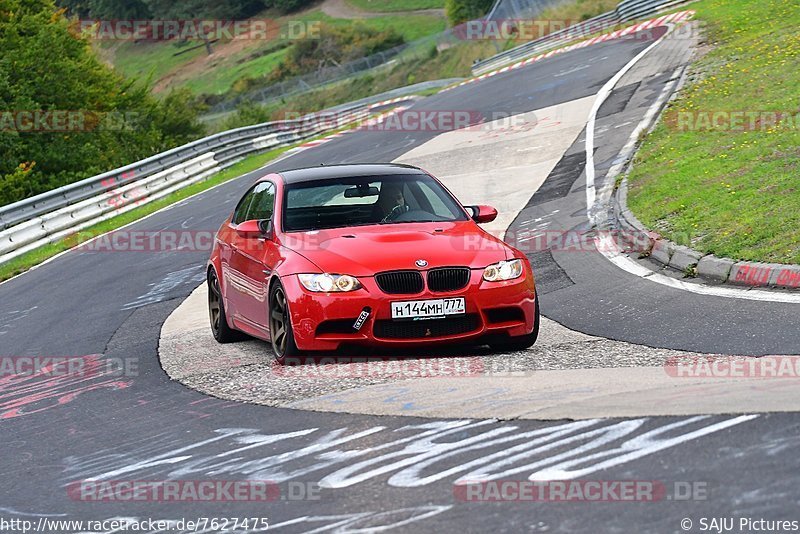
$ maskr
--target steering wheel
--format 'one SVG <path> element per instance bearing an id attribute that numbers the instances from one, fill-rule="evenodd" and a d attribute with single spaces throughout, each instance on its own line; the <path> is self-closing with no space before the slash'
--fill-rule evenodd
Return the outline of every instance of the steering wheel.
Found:
<path id="1" fill-rule="evenodd" d="M 392 221 L 396 219 L 401 215 L 408 212 L 410 210 L 409 206 L 404 204 L 396 206 L 383 218 L 381 222 L 388 222 Z"/>

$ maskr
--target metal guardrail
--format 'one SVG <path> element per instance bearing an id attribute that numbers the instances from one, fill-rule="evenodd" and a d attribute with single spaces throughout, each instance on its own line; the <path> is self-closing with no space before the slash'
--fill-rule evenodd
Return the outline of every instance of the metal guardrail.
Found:
<path id="1" fill-rule="evenodd" d="M 448 78 L 446 79 L 430 80 L 409 85 L 386 91 L 382 93 L 363 98 L 349 103 L 343 106 L 343 107 L 374 103 L 395 98 L 419 93 L 430 89 L 443 87 L 459 81 L 463 81 L 463 78 Z M 221 111 L 223 112 L 207 114 L 200 117 L 200 120 L 209 123 L 213 123 L 234 112 L 230 111 Z M 329 108 L 329 112 L 337 111 L 340 107 Z"/>
<path id="2" fill-rule="evenodd" d="M 0 207 L 0 230 L 4 229 L 41 215 L 144 178 L 164 169 L 205 153 L 229 146 L 236 141 L 241 142 L 279 131 L 298 130 L 311 125 L 303 123 L 315 119 L 311 117 L 288 121 L 273 122 L 231 130 L 210 136 L 137 162 L 39 195 Z"/>
<path id="3" fill-rule="evenodd" d="M 387 102 L 352 104 L 313 114 L 295 120 L 271 122 L 224 132 L 204 138 L 146 159 L 0 208 L 0 263 L 4 263 L 22 254 L 169 194 L 231 166 L 250 154 L 292 144 L 367 118 L 371 112 L 385 106 Z M 395 103 L 414 98 L 410 96 L 391 101 Z"/>
<path id="4" fill-rule="evenodd" d="M 689 0 L 622 0 L 615 10 L 595 17 L 561 30 L 523 44 L 476 63 L 471 70 L 474 75 L 480 75 L 521 60 L 574 40 L 589 36 L 606 30 L 611 26 L 654 14 L 662 10 L 686 3 Z"/>
<path id="5" fill-rule="evenodd" d="M 472 69 L 473 75 L 479 75 L 539 53 L 566 43 L 598 32 L 612 24 L 618 23 L 614 12 L 609 12 L 556 32 L 554 32 L 501 53 L 475 64 Z"/>
<path id="6" fill-rule="evenodd" d="M 648 16 L 663 10 L 686 3 L 691 0 L 623 0 L 615 10 L 619 18 L 619 22 L 625 22 Z"/>

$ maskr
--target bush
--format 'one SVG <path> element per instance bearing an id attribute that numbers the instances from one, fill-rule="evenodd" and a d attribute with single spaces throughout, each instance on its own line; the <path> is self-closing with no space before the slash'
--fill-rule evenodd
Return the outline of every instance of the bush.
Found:
<path id="1" fill-rule="evenodd" d="M 198 114 L 187 92 L 171 93 L 161 103 L 149 95 L 148 87 L 133 85 L 98 60 L 87 41 L 72 33 L 69 22 L 56 10 L 52 0 L 0 0 L 0 104 L 3 122 L 0 128 L 0 204 L 7 204 L 144 158 L 201 136 L 204 129 L 197 119 Z M 76 127 L 61 127 L 51 124 L 29 131 L 16 122 L 19 112 L 57 112 L 77 117 Z"/>
<path id="2" fill-rule="evenodd" d="M 287 13 L 299 10 L 312 4 L 314 0 L 227 0 L 223 2 L 216 0 L 57 0 L 57 4 L 76 16 L 103 19 L 209 19 L 213 18 L 224 19 L 250 18 L 266 8 L 274 8 L 283 13 Z"/>
<path id="3" fill-rule="evenodd" d="M 226 130 L 268 122 L 273 120 L 273 114 L 274 110 L 265 106 L 253 102 L 245 101 L 237 107 L 236 113 L 227 118 L 223 123 L 221 130 Z"/>
<path id="4" fill-rule="evenodd" d="M 477 19 L 487 14 L 493 5 L 495 0 L 445 0 L 445 11 L 449 21 L 454 26 L 468 21 Z"/>
<path id="5" fill-rule="evenodd" d="M 282 12 L 287 13 L 299 10 L 312 4 L 314 0 L 265 0 L 264 4 L 268 7 L 274 7 Z"/>
<path id="6" fill-rule="evenodd" d="M 378 53 L 403 44 L 404 38 L 393 28 L 381 31 L 357 21 L 346 27 L 334 26 L 323 24 L 320 29 L 320 39 L 307 39 L 297 42 L 288 55 L 266 79 L 269 84 L 295 76 L 315 71 L 328 66 L 335 66 Z"/>

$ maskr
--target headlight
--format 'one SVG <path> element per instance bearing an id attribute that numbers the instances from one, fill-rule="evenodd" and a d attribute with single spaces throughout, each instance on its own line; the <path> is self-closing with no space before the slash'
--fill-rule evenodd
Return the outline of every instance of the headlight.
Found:
<path id="1" fill-rule="evenodd" d="M 314 292 L 347 292 L 354 291 L 362 287 L 359 281 L 354 277 L 347 275 L 326 274 L 302 274 L 298 275 L 301 284 L 308 290 Z"/>
<path id="2" fill-rule="evenodd" d="M 523 275 L 523 265 L 522 260 L 518 259 L 513 260 L 500 262 L 486 267 L 483 276 L 484 280 L 491 282 L 504 281 L 516 279 Z"/>

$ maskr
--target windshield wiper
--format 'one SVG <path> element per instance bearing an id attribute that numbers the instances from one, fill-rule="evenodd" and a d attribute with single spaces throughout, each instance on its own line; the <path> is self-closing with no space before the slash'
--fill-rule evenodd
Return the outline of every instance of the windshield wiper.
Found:
<path id="1" fill-rule="evenodd" d="M 442 221 L 433 220 L 429 219 L 425 219 L 427 220 L 414 220 L 406 221 L 408 220 L 398 221 L 388 221 L 377 223 L 382 225 L 393 224 L 402 224 L 421 223 L 440 222 L 444 222 Z"/>

